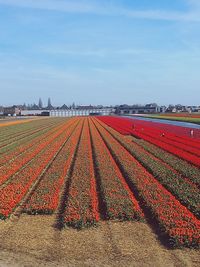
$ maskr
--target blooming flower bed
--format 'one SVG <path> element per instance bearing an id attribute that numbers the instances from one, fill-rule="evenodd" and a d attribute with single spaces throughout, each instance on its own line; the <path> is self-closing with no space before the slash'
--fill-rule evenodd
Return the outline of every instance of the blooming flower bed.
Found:
<path id="1" fill-rule="evenodd" d="M 200 246 L 200 222 L 197 217 L 199 216 L 199 190 L 200 172 L 199 168 L 148 142 L 131 136 L 123 136 L 134 133 L 135 129 L 131 128 L 128 121 L 114 117 L 83 118 L 79 117 L 70 119 L 50 119 L 44 123 L 44 127 L 33 122 L 33 131 L 23 125 L 17 126 L 17 130 L 12 132 L 20 135 L 12 140 L 13 144 L 9 146 L 9 129 L 4 129 L 0 134 L 6 147 L 11 148 L 6 153 L 6 149 L 0 158 L 0 219 L 8 219 L 13 214 L 19 214 L 23 211 L 32 214 L 55 214 L 56 222 L 61 222 L 62 226 L 81 228 L 98 224 L 100 220 L 137 220 L 152 224 L 159 230 L 157 235 L 165 237 L 171 245 L 181 247 L 181 246 L 196 247 Z M 170 141 L 174 138 L 176 143 L 183 144 L 183 136 L 179 143 L 178 137 L 168 136 Z M 188 140 L 185 145 L 195 148 L 193 141 Z M 142 128 L 137 137 L 146 136 L 150 138 L 147 134 L 142 133 Z M 149 129 L 150 134 L 158 135 L 158 131 Z M 183 153 L 192 154 L 181 149 Z"/>
<path id="2" fill-rule="evenodd" d="M 28 136 L 22 139 L 20 137 L 20 140 L 16 140 L 15 142 L 7 143 L 4 147 L 0 149 L 0 156 L 1 154 L 0 163 L 0 167 L 5 164 L 6 164 L 10 161 L 12 161 L 18 156 L 24 152 L 25 152 L 36 144 L 40 142 L 42 141 L 40 140 L 46 139 L 49 135 L 58 130 L 58 124 L 50 124 L 46 127 L 40 128 L 34 133 L 28 134 Z"/>
<path id="3" fill-rule="evenodd" d="M 63 220 L 64 224 L 80 228 L 96 224 L 99 220 L 99 214 L 97 194 L 93 160 L 92 155 L 91 142 L 90 138 L 88 121 L 89 120 L 85 119 L 83 128 L 79 144 L 72 174 L 70 180 L 70 185 L 68 193 L 66 197 L 66 207 Z"/>
<path id="4" fill-rule="evenodd" d="M 39 177 L 48 166 L 49 163 L 54 156 L 59 150 L 62 146 L 66 139 L 66 132 L 63 130 L 67 127 L 66 125 L 50 138 L 45 144 L 47 146 L 42 145 L 44 149 L 40 149 L 35 157 L 30 162 L 26 167 L 15 173 L 7 183 L 0 186 L 0 217 L 3 218 L 9 217 L 12 212 L 18 205 L 32 185 Z"/>
<path id="5" fill-rule="evenodd" d="M 74 120 L 74 123 L 67 129 L 66 136 L 66 141 L 63 147 L 56 157 L 51 166 L 45 173 L 36 189 L 28 200 L 24 206 L 24 212 L 31 214 L 50 214 L 56 211 L 58 207 L 61 194 L 63 188 L 65 183 L 69 177 L 69 171 L 73 160 L 80 135 L 82 127 L 82 123 L 79 123 L 77 127 L 77 120 Z"/>
<path id="6" fill-rule="evenodd" d="M 136 199 L 127 184 L 123 176 L 109 151 L 93 123 L 90 120 L 90 126 L 93 146 L 95 157 L 95 163 L 98 174 L 100 181 L 100 190 L 103 200 L 105 207 L 106 218 L 115 219 L 127 220 L 131 220 L 135 219 L 142 220 L 144 219 L 144 215 Z"/>
<path id="7" fill-rule="evenodd" d="M 196 184 L 191 182 L 189 178 L 183 177 L 167 164 L 162 161 L 146 151 L 141 147 L 137 144 L 126 138 L 126 139 L 118 133 L 112 129 L 105 126 L 105 127 L 119 143 L 129 151 L 148 171 L 152 173 L 155 178 L 163 185 L 174 195 L 179 199 L 181 203 L 185 205 L 189 209 L 199 218 L 200 216 L 200 190 Z"/>
<path id="8" fill-rule="evenodd" d="M 144 204 L 148 208 L 164 235 L 168 236 L 169 241 L 172 245 L 177 246 L 199 246 L 200 242 L 200 221 L 184 206 L 166 189 L 137 161 L 132 157 L 128 151 L 124 148 L 109 134 L 101 124 L 96 121 L 95 123 L 99 130 L 102 136 L 109 148 L 113 156 L 118 163 L 124 173 L 128 178 L 132 184 L 135 189 L 137 189 L 139 195 Z"/>
<path id="9" fill-rule="evenodd" d="M 100 120 L 104 122 L 111 127 L 122 134 L 132 135 L 138 138 L 144 139 L 145 140 L 183 159 L 199 167 L 200 167 L 200 160 L 198 146 L 196 148 L 184 145 L 184 144 L 173 141 L 165 138 L 166 135 L 167 137 L 168 132 L 163 132 L 160 135 L 160 131 L 156 130 L 146 125 L 146 122 L 139 122 L 139 123 L 133 120 L 116 117 L 100 117 Z M 199 139 L 195 139 L 195 143 L 197 141 L 198 143 Z M 168 128 L 172 127 L 171 124 Z M 172 136 L 172 134 L 169 135 Z"/>

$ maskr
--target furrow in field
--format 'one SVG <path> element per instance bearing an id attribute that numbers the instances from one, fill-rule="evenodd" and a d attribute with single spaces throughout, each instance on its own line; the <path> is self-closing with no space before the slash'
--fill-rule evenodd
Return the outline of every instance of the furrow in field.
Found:
<path id="1" fill-rule="evenodd" d="M 8 127 L 7 131 L 2 131 L 2 129 L 1 128 L 0 139 L 0 147 L 4 141 L 5 142 L 6 142 L 19 137 L 20 139 L 20 137 L 36 130 L 41 127 L 43 127 L 51 123 L 51 120 L 47 121 L 36 121 L 30 122 L 28 125 L 27 123 L 25 128 L 24 125 L 19 125 L 18 128 L 16 126 L 12 129 L 9 129 Z M 17 129 L 15 129 L 16 127 Z"/>
<path id="2" fill-rule="evenodd" d="M 11 148 L 13 149 L 10 151 L 4 151 L 4 153 L 5 154 L 1 155 L 0 162 L 0 170 L 4 164 L 10 164 L 10 162 L 16 160 L 16 158 L 20 156 L 25 152 L 27 153 L 29 149 L 31 149 L 36 144 L 40 142 L 51 134 L 52 134 L 58 130 L 61 125 L 62 124 L 56 124 L 36 134 L 31 136 L 26 139 L 26 142 L 21 143 L 15 143 Z"/>
<path id="3" fill-rule="evenodd" d="M 199 218 L 200 216 L 200 191 L 196 185 L 190 182 L 190 180 L 179 175 L 169 166 L 164 163 L 146 151 L 141 147 L 138 144 L 134 143 L 106 125 L 104 124 L 105 129 L 129 152 L 156 178 L 159 182 L 169 190 L 172 194 L 176 196 L 178 200 L 190 210 Z"/>
<path id="4" fill-rule="evenodd" d="M 67 128 L 69 125 L 70 124 L 65 124 L 63 125 L 58 127 L 57 131 L 52 134 L 50 131 L 49 135 L 48 135 L 45 140 L 42 140 L 36 144 L 30 149 L 29 150 L 18 157 L 13 161 L 12 162 L 5 165 L 0 168 L 0 187 L 4 186 L 4 182 L 6 181 L 9 182 L 9 178 L 14 174 L 20 170 L 22 168 L 26 168 L 28 163 L 41 151 L 49 144 L 58 136 L 62 134 Z"/>
<path id="5" fill-rule="evenodd" d="M 31 137 L 31 136 L 40 132 L 41 130 L 50 128 L 50 127 L 58 124 L 58 123 L 56 124 L 48 124 L 46 128 L 46 126 L 41 126 L 26 132 L 25 132 L 19 136 L 18 136 L 14 138 L 9 138 L 5 141 L 0 144 L 0 153 L 2 153 L 6 152 L 6 151 L 11 149 L 18 143 L 22 143 L 27 140 L 26 139 Z"/>
<path id="6" fill-rule="evenodd" d="M 66 205 L 65 211 L 63 217 L 63 223 L 66 225 L 78 228 L 86 227 L 87 226 L 96 224 L 99 220 L 99 215 L 98 202 L 96 188 L 96 183 L 93 164 L 91 143 L 89 130 L 88 119 L 84 119 L 84 123 L 79 145 L 78 148 L 73 170 L 70 179 L 68 195 L 66 197 Z"/>
<path id="7" fill-rule="evenodd" d="M 109 219 L 130 220 L 144 220 L 144 216 L 143 212 L 139 206 L 138 202 L 133 194 L 129 188 L 123 176 L 104 142 L 92 121 L 89 122 L 91 135 L 94 158 L 96 170 L 96 176 L 98 181 L 99 187 L 99 193 L 102 200 L 102 211 L 104 214 L 103 218 Z"/>
<path id="8" fill-rule="evenodd" d="M 140 138 L 145 140 L 163 149 L 164 150 L 169 152 L 199 167 L 200 167 L 200 157 L 183 150 L 183 149 L 174 146 L 163 142 L 164 138 L 164 135 L 161 140 L 157 140 L 156 138 L 158 137 L 156 133 L 156 135 L 152 137 L 148 136 L 148 133 L 152 130 L 141 124 L 138 128 L 138 122 L 134 122 L 133 120 L 126 119 L 115 117 L 110 118 L 108 117 L 101 117 L 100 120 L 104 122 L 108 125 L 116 130 L 121 133 L 127 135 L 127 134 L 131 135 L 131 134 L 137 138 Z M 136 123 L 137 127 L 135 125 Z"/>
<path id="9" fill-rule="evenodd" d="M 95 118 L 95 124 L 104 140 L 105 141 L 117 163 L 131 185 L 138 191 L 138 195 L 148 209 L 148 210 L 154 218 L 163 235 L 167 236 L 172 246 L 200 246 L 200 221 L 184 206 L 166 189 L 123 147 L 104 129 L 99 122 Z"/>
<path id="10" fill-rule="evenodd" d="M 200 189 L 200 172 L 199 168 L 196 167 L 177 157 L 166 151 L 165 151 L 158 147 L 146 141 L 141 139 L 139 140 L 136 138 L 132 137 L 133 142 L 136 143 L 141 146 L 147 151 L 165 163 L 166 163 L 174 169 L 183 176 L 188 178 L 193 183 L 195 183 Z"/>
<path id="11" fill-rule="evenodd" d="M 73 161 L 76 149 L 80 136 L 82 128 L 82 119 L 75 123 L 69 128 L 67 130 L 68 133 L 66 137 L 66 141 L 64 145 L 53 162 L 50 168 L 47 170 L 37 186 L 34 191 L 26 202 L 24 206 L 24 212 L 31 214 L 49 214 L 53 213 L 57 210 L 59 205 L 59 201 L 61 197 L 61 193 L 63 190 L 64 184 L 67 183 L 70 169 Z"/>
<path id="12" fill-rule="evenodd" d="M 44 149 L 38 153 L 32 161 L 26 167 L 22 169 L 12 177 L 6 185 L 0 189 L 0 218 L 5 219 L 10 216 L 26 195 L 31 187 L 41 174 L 45 170 L 49 163 L 60 149 L 66 141 L 66 137 L 68 133 L 65 127 L 55 135 L 53 137 L 46 145 Z"/>
<path id="13" fill-rule="evenodd" d="M 155 140 L 163 143 L 174 147 L 175 148 L 180 149 L 186 152 L 199 157 L 200 155 L 200 150 L 198 148 L 194 148 L 190 146 L 186 145 L 188 144 L 178 142 L 174 140 L 168 139 L 170 138 L 166 138 L 165 139 L 165 135 L 164 138 L 161 138 L 160 135 L 155 134 L 150 131 L 143 130 L 142 135 L 144 135 Z M 138 134 L 138 133 L 136 130 L 133 134 L 135 133 Z M 166 136 L 167 137 L 167 134 Z"/>
<path id="14" fill-rule="evenodd" d="M 182 150 L 182 149 L 174 147 L 171 145 L 165 143 L 161 141 L 155 139 L 146 135 L 141 133 L 136 132 L 132 135 L 136 136 L 135 135 L 157 146 L 181 158 L 199 167 L 200 167 L 200 157 L 193 155 L 188 152 Z"/>
<path id="15" fill-rule="evenodd" d="M 176 141 L 178 143 L 186 145 L 189 147 L 196 149 L 200 149 L 200 143 L 197 142 L 190 138 L 189 140 L 189 138 L 185 138 L 169 134 L 165 135 L 165 138 L 170 140 L 172 141 Z"/>

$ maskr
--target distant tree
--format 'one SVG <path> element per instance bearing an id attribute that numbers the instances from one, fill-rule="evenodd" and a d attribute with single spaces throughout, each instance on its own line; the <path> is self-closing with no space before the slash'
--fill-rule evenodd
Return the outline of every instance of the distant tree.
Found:
<path id="1" fill-rule="evenodd" d="M 26 104 L 24 103 L 22 107 L 23 110 L 26 110 L 27 108 Z"/>
<path id="2" fill-rule="evenodd" d="M 48 106 L 47 104 L 48 107 L 53 106 L 51 104 L 51 100 L 49 96 L 48 101 Z"/>
<path id="3" fill-rule="evenodd" d="M 43 104 L 41 98 L 39 98 L 38 108 L 39 107 L 41 110 L 43 108 Z"/>
<path id="4" fill-rule="evenodd" d="M 49 98 L 48 97 L 48 102 L 47 109 L 54 109 L 54 108 L 51 103 L 51 99 Z"/>

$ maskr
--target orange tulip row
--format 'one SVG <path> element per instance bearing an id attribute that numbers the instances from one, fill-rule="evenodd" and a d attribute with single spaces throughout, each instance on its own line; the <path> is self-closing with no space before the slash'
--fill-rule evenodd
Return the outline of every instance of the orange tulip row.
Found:
<path id="1" fill-rule="evenodd" d="M 83 128 L 77 152 L 73 170 L 69 184 L 69 189 L 68 194 L 66 197 L 66 209 L 64 215 L 64 223 L 67 225 L 73 226 L 77 228 L 81 228 L 90 225 L 96 224 L 97 221 L 99 221 L 99 215 L 98 202 L 96 188 L 96 184 L 94 170 L 92 154 L 90 135 L 89 130 L 88 120 L 87 117 L 84 121 Z"/>
<path id="2" fill-rule="evenodd" d="M 48 132 L 46 137 L 45 140 L 41 139 L 38 143 L 36 143 L 29 149 L 20 155 L 14 160 L 8 163 L 0 168 L 0 185 L 2 185 L 6 180 L 6 182 L 17 172 L 27 164 L 39 153 L 49 144 L 57 137 L 63 133 L 67 128 L 69 124 L 62 124 L 62 126 L 58 126 L 57 128 L 52 131 L 54 132 L 50 131 Z"/>
<path id="3" fill-rule="evenodd" d="M 69 126 L 66 124 L 55 134 L 48 138 L 43 143 L 38 145 L 37 149 L 37 153 L 31 159 L 29 163 L 24 167 L 23 167 L 18 171 L 14 173 L 7 182 L 7 183 L 0 186 L 0 218 L 4 219 L 10 216 L 14 209 L 18 206 L 21 201 L 25 196 L 30 189 L 30 188 L 37 180 L 44 171 L 49 165 L 54 158 L 55 154 L 61 149 L 63 145 L 66 140 L 66 134 L 67 136 L 66 130 Z"/>
<path id="4" fill-rule="evenodd" d="M 59 201 L 61 197 L 61 193 L 63 190 L 65 184 L 69 178 L 69 173 L 73 160 L 80 135 L 82 127 L 82 121 L 74 118 L 74 123 L 66 131 L 66 141 L 63 147 L 56 157 L 51 166 L 45 173 L 42 179 L 34 192 L 28 200 L 24 206 L 24 211 L 30 214 L 49 214 L 53 213 L 57 210 L 59 205 Z"/>
<path id="5" fill-rule="evenodd" d="M 14 160 L 20 155 L 25 152 L 25 153 L 35 145 L 45 139 L 50 135 L 58 131 L 59 127 L 58 123 L 52 123 L 54 124 L 49 124 L 43 129 L 44 128 L 39 128 L 36 133 L 29 133 L 26 137 L 21 139 L 14 142 L 7 142 L 7 144 L 4 148 L 0 149 L 1 156 L 0 161 L 0 167 L 2 167 L 2 165 L 7 164 Z"/>
<path id="6" fill-rule="evenodd" d="M 93 146 L 95 157 L 95 163 L 97 171 L 97 176 L 99 176 L 99 181 L 102 200 L 105 206 L 104 215 L 107 219 L 134 220 L 135 219 L 140 220 L 144 220 L 144 215 L 136 199 L 127 184 L 123 176 L 113 158 L 105 144 L 102 139 L 98 131 L 90 119 L 90 126 Z"/>
<path id="7" fill-rule="evenodd" d="M 2 128 L 1 127 L 0 136 L 0 148 L 2 151 L 2 148 L 6 146 L 6 147 L 13 143 L 18 142 L 21 140 L 21 143 L 24 139 L 24 138 L 28 137 L 37 132 L 41 130 L 49 127 L 52 125 L 57 125 L 59 124 L 52 120 L 48 121 L 36 120 L 26 124 L 20 124 L 17 126 Z"/>

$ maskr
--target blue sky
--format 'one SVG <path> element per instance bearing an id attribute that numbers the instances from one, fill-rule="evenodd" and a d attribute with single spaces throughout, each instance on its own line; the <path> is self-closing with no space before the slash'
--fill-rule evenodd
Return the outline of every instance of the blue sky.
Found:
<path id="1" fill-rule="evenodd" d="M 80 104 L 120 104 L 145 103 L 156 102 L 160 104 L 179 103 L 191 105 L 200 105 L 200 0 L 168 0 L 164 1 L 156 0 L 70 0 L 0 0 L 0 104 L 6 105 L 37 102 L 40 96 L 46 105 L 46 99 L 50 96 L 54 105 L 69 104 L 73 102 Z"/>

